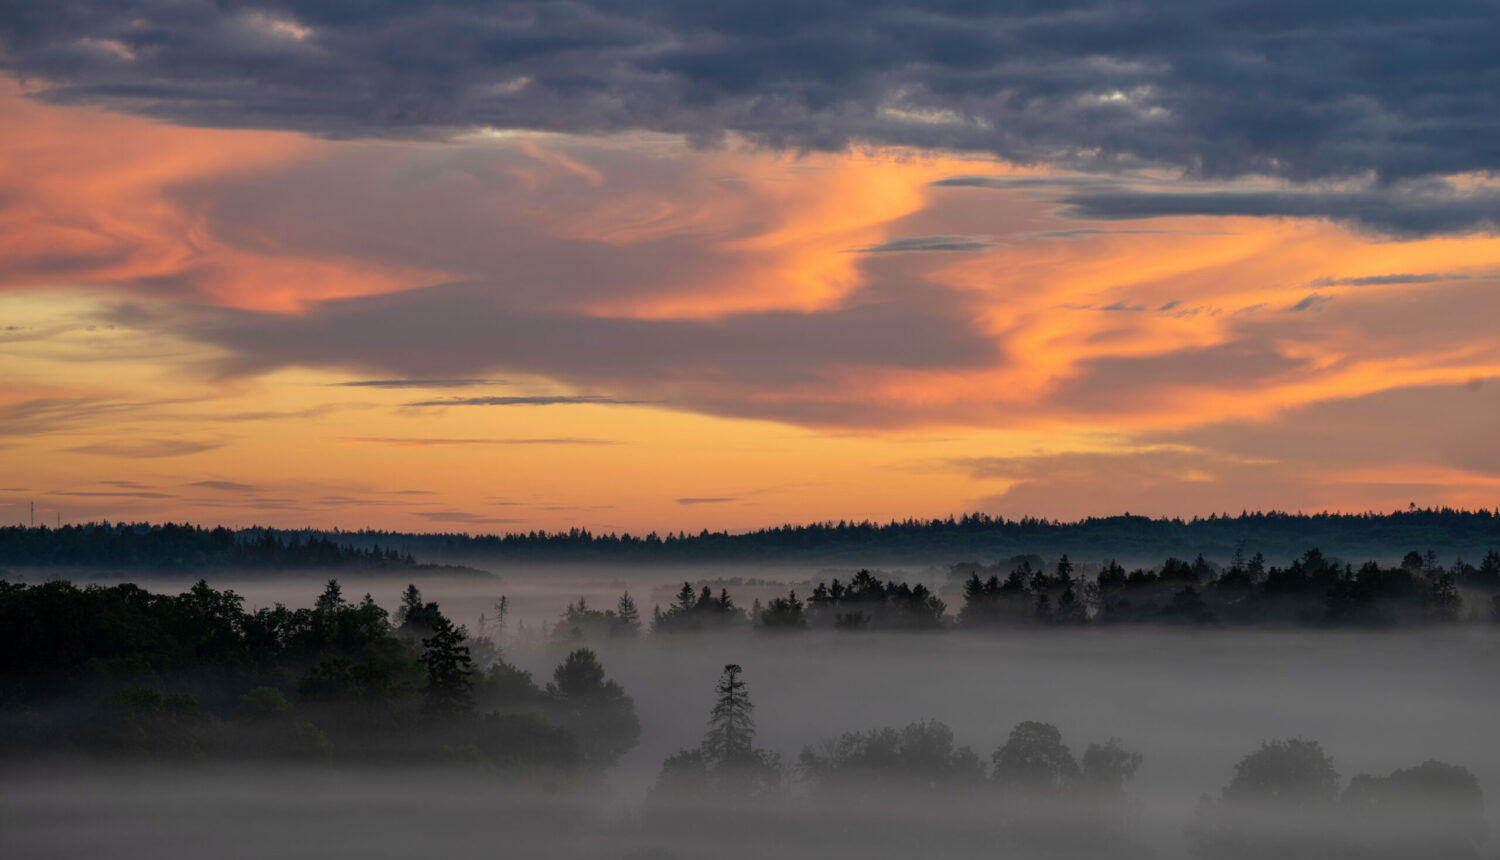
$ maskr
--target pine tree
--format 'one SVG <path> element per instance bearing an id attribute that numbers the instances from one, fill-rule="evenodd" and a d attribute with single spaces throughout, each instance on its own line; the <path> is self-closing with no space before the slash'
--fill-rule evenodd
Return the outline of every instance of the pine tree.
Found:
<path id="1" fill-rule="evenodd" d="M 638 608 L 627 592 L 622 595 L 617 603 L 615 624 L 612 633 L 615 635 L 633 638 L 639 635 L 641 625 Z"/>
<path id="2" fill-rule="evenodd" d="M 409 584 L 407 588 L 402 594 L 401 603 L 397 611 L 395 619 L 397 626 L 404 626 L 410 618 L 421 616 L 424 606 L 420 592 L 414 584 Z"/>
<path id="3" fill-rule="evenodd" d="M 495 619 L 493 623 L 494 632 L 493 637 L 497 644 L 503 642 L 507 628 L 508 600 L 507 596 L 502 595 L 495 605 Z"/>
<path id="4" fill-rule="evenodd" d="M 752 758 L 755 727 L 752 715 L 754 707 L 748 697 L 745 683 L 737 677 L 743 670 L 738 664 L 727 664 L 715 688 L 717 697 L 702 748 L 710 762 L 715 766 L 740 764 Z"/>
<path id="5" fill-rule="evenodd" d="M 427 669 L 428 683 L 424 691 L 424 708 L 429 714 L 446 716 L 464 714 L 473 710 L 472 690 L 474 683 L 472 676 L 472 661 L 469 648 L 463 644 L 468 635 L 462 627 L 456 627 L 444 616 L 437 614 L 433 621 L 432 636 L 421 640 L 426 652 L 419 658 Z"/>
<path id="6" fill-rule="evenodd" d="M 315 604 L 316 610 L 321 613 L 328 613 L 336 610 L 344 605 L 341 587 L 336 579 L 329 579 L 324 592 L 320 595 Z"/>

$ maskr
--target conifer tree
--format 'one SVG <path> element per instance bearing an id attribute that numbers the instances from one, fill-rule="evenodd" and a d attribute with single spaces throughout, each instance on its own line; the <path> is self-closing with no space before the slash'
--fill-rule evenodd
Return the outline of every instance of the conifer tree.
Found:
<path id="1" fill-rule="evenodd" d="M 716 765 L 743 763 L 752 757 L 755 726 L 752 715 L 754 707 L 748 698 L 745 682 L 738 678 L 743 669 L 738 664 L 727 664 L 715 688 L 717 699 L 710 716 L 709 727 L 702 747 L 709 761 Z"/>
<path id="2" fill-rule="evenodd" d="M 639 634 L 641 625 L 638 608 L 628 592 L 622 594 L 617 603 L 615 624 L 612 632 L 616 635 L 633 638 Z"/>
<path id="3" fill-rule="evenodd" d="M 324 613 L 333 612 L 344 605 L 340 583 L 335 579 L 329 579 L 324 591 L 317 600 L 315 606 L 317 612 Z"/>
<path id="4" fill-rule="evenodd" d="M 473 710 L 472 690 L 474 683 L 472 676 L 472 661 L 469 648 L 463 644 L 468 635 L 462 627 L 457 627 L 443 615 L 435 614 L 432 636 L 421 640 L 426 652 L 419 658 L 426 668 L 429 681 L 424 689 L 424 708 L 429 714 L 447 716 L 466 714 Z"/>

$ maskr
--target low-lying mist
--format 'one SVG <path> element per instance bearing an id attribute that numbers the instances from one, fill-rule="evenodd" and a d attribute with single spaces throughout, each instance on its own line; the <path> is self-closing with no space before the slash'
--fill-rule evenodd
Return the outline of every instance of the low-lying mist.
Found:
<path id="1" fill-rule="evenodd" d="M 802 750 L 848 733 L 939 720 L 986 765 L 1019 723 L 1036 720 L 1056 727 L 1073 756 L 1112 739 L 1141 759 L 1126 792 L 1125 835 L 1112 856 L 1192 857 L 1205 797 L 1219 799 L 1246 757 L 1279 738 L 1317 740 L 1344 788 L 1360 773 L 1382 776 L 1432 760 L 1463 766 L 1477 778 L 1491 825 L 1500 823 L 1500 736 L 1494 729 L 1499 703 L 1500 629 L 1490 624 L 1365 632 L 1193 629 L 1030 629 L 979 635 L 814 631 L 788 636 L 746 630 L 579 643 L 553 641 L 542 630 L 572 600 L 607 606 L 629 589 L 647 617 L 683 582 L 682 572 L 513 572 L 498 580 L 418 580 L 424 597 L 473 632 L 482 612 L 492 633 L 498 597 L 507 597 L 506 629 L 499 637 L 505 660 L 545 680 L 572 646 L 590 644 L 607 672 L 633 698 L 641 729 L 639 744 L 603 774 L 547 788 L 470 766 L 418 768 L 198 763 L 179 766 L 102 764 L 78 758 L 19 762 L 0 771 L 0 853 L 9 856 L 324 856 L 745 857 L 1100 856 L 1049 836 L 1080 828 L 1091 813 L 1077 798 L 1005 796 L 990 791 L 915 791 L 857 783 L 815 792 L 795 768 Z M 737 804 L 706 797 L 652 797 L 663 760 L 702 741 L 725 664 L 741 665 L 756 723 L 755 746 L 778 755 L 789 777 L 785 796 Z M 307 580 L 213 580 L 245 596 L 245 607 L 310 604 L 322 582 Z M 1288 839 L 1258 843 L 1237 856 L 1293 856 L 1310 842 L 1295 813 L 1273 805 L 1253 825 L 1272 834 L 1284 823 Z M 775 585 L 730 587 L 744 603 L 815 577 L 813 570 L 769 569 L 754 575 Z M 394 609 L 405 582 L 348 578 L 343 592 Z M 1027 842 L 1012 822 L 1019 808 L 1042 836 Z M 152 590 L 175 591 L 185 583 L 140 581 Z M 1420 856 L 1386 840 L 1391 856 Z M 1222 821 L 1244 812 L 1226 807 Z"/>

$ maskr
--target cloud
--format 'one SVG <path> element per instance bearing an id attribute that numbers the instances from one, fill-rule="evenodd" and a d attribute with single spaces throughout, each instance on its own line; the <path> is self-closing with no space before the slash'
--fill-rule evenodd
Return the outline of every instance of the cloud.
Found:
<path id="1" fill-rule="evenodd" d="M 114 401 L 88 396 L 61 396 L 33 398 L 0 405 L 0 436 L 38 436 L 104 421 L 119 421 L 125 415 L 138 412 L 146 408 L 174 401 L 135 402 Z"/>
<path id="2" fill-rule="evenodd" d="M 621 443 L 612 440 L 572 437 L 530 438 L 505 439 L 395 437 L 358 437 L 343 440 L 350 443 L 369 444 L 380 444 L 401 447 L 411 447 L 481 445 L 562 445 L 599 446 L 616 445 Z"/>
<path id="3" fill-rule="evenodd" d="M 116 498 L 165 499 L 176 499 L 175 495 L 146 491 L 123 491 L 54 491 L 48 494 L 58 496 L 81 497 Z"/>
<path id="4" fill-rule="evenodd" d="M 1444 234 L 1494 233 L 1500 229 L 1500 189 L 1489 187 L 1463 192 L 1444 183 L 1429 182 L 1408 186 L 1383 186 L 1344 191 L 1150 191 L 1130 188 L 1065 193 L 1057 199 L 1065 205 L 1059 214 L 1065 217 L 1094 220 L 1115 220 L 1186 216 L 1247 216 L 1327 219 L 1384 234 L 1412 238 Z"/>
<path id="5" fill-rule="evenodd" d="M 258 492 L 262 489 L 256 486 L 231 481 L 213 480 L 191 482 L 189 486 L 216 490 L 229 493 L 249 493 Z"/>
<path id="6" fill-rule="evenodd" d="M 389 379 L 348 381 L 331 384 L 340 387 L 360 387 L 390 389 L 458 388 L 497 384 L 504 381 L 476 378 L 459 378 L 457 379 Z"/>
<path id="7" fill-rule="evenodd" d="M 1273 420 L 1230 420 L 1182 430 L 1138 433 L 1119 438 L 1111 449 L 1004 457 L 955 458 L 946 463 L 978 480 L 1008 482 L 1006 490 L 978 501 L 981 508 L 997 513 L 1047 517 L 1121 513 L 1184 515 L 1218 511 L 1305 509 L 1378 510 L 1405 507 L 1408 502 L 1488 507 L 1500 485 L 1500 454 L 1492 443 L 1492 416 L 1500 412 L 1500 386 L 1456 384 L 1401 387 L 1359 397 L 1327 401 L 1287 411 Z"/>
<path id="8" fill-rule="evenodd" d="M 1109 356 L 1081 361 L 1074 376 L 1060 382 L 1049 399 L 1049 405 L 1091 413 L 1142 414 L 1191 398 L 1190 392 L 1246 391 L 1268 386 L 1308 368 L 1308 359 L 1283 354 L 1271 339 L 1246 338 L 1206 347 L 1188 347 L 1145 356 Z"/>
<path id="9" fill-rule="evenodd" d="M 441 510 L 437 511 L 416 512 L 417 516 L 434 522 L 464 524 L 499 524 L 518 521 L 510 518 L 503 518 L 489 517 L 462 511 Z"/>
<path id="10" fill-rule="evenodd" d="M 495 396 L 430 400 L 407 403 L 407 407 L 480 406 L 539 406 L 562 405 L 636 405 L 644 402 L 594 395 L 579 395 L 577 396 Z M 498 440 L 471 440 L 492 442 Z"/>
<path id="11" fill-rule="evenodd" d="M 1471 275 L 1460 273 L 1424 273 L 1416 274 L 1406 273 L 1373 276 L 1351 277 L 1325 277 L 1312 281 L 1310 285 L 1318 287 L 1422 284 L 1446 282 L 1471 279 Z"/>
<path id="12" fill-rule="evenodd" d="M 181 456 L 199 453 L 222 447 L 223 443 L 185 440 L 157 439 L 143 439 L 112 442 L 104 442 L 74 447 L 65 449 L 70 452 L 139 459 L 148 459 Z"/>
<path id="13" fill-rule="evenodd" d="M 982 251 L 996 246 L 997 242 L 984 237 L 953 235 L 937 235 L 893 238 L 878 244 L 850 250 L 856 253 L 934 252 L 969 252 Z"/>
<path id="14" fill-rule="evenodd" d="M 1362 396 L 1310 404 L 1283 414 L 1275 421 L 1240 421 L 1220 422 L 1153 436 L 1153 441 L 1226 452 L 1249 458 L 1283 460 L 1298 469 L 1406 466 L 1452 469 L 1500 479 L 1500 448 L 1493 444 L 1494 418 L 1500 414 L 1500 386 L 1467 384 L 1402 386 Z"/>
<path id="15" fill-rule="evenodd" d="M 1331 300 L 1331 297 L 1316 293 L 1311 293 L 1306 296 L 1294 304 L 1287 308 L 1287 312 L 1300 312 L 1317 309 L 1320 306 Z"/>
<path id="16" fill-rule="evenodd" d="M 673 500 L 680 505 L 693 505 L 708 504 L 725 503 L 738 501 L 738 499 L 731 497 L 684 497 Z"/>
<path id="17" fill-rule="evenodd" d="M 1065 239 L 1086 238 L 1103 235 L 1171 235 L 1181 231 L 1159 230 L 1111 230 L 1095 228 L 1079 228 L 1073 229 L 1038 232 L 1032 235 L 1047 238 L 1061 238 Z"/>
<path id="18" fill-rule="evenodd" d="M 808 312 L 776 311 L 742 313 L 719 319 L 646 319 L 512 310 L 505 292 L 486 284 L 449 284 L 398 293 L 319 303 L 300 316 L 230 309 L 168 309 L 155 305 L 120 305 L 105 316 L 131 319 L 134 325 L 213 345 L 227 355 L 222 368 L 229 375 L 259 374 L 281 367 L 366 367 L 405 377 L 470 376 L 495 371 L 540 376 L 574 388 L 608 394 L 487 396 L 419 399 L 406 405 L 417 408 L 583 405 L 650 405 L 720 414 L 850 426 L 901 418 L 885 408 L 861 400 L 864 383 L 885 372 L 982 369 L 1002 360 L 1003 338 L 985 331 L 968 307 L 972 297 L 925 283 L 884 283 L 876 280 L 843 306 Z"/>
<path id="19" fill-rule="evenodd" d="M 1487 4 L 1450 0 L 1413 4 L 1267 4 L 1253 0 L 1175 0 L 1130 4 L 1091 0 L 997 6 L 900 0 L 781 4 L 769 15 L 763 0 L 683 3 L 678 0 L 539 2 L 520 8 L 497 2 L 326 3 L 321 0 L 277 0 L 250 12 L 239 3 L 181 6 L 142 0 L 82 0 L 0 19 L 0 63 L 10 74 L 43 84 L 36 97 L 63 104 L 90 103 L 190 125 L 290 129 L 331 137 L 448 137 L 481 127 L 587 133 L 642 130 L 680 134 L 705 145 L 734 132 L 760 144 L 797 149 L 839 149 L 858 143 L 979 151 L 1024 163 L 1049 162 L 1104 169 L 1160 165 L 1211 178 L 1263 173 L 1295 181 L 1374 175 L 1384 182 L 1415 176 L 1484 173 L 1500 166 L 1495 12 Z"/>

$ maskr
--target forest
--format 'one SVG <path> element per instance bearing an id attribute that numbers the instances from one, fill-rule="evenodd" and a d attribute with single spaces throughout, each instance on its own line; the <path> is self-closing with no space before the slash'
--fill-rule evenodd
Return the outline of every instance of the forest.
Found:
<path id="1" fill-rule="evenodd" d="M 680 604 L 659 612 L 648 628 L 628 594 L 607 613 L 572 603 L 553 630 L 561 659 L 543 684 L 509 662 L 496 636 L 504 620 L 472 636 L 411 584 L 392 615 L 367 596 L 350 601 L 331 579 L 311 607 L 244 610 L 240 596 L 201 581 L 181 595 L 155 594 L 130 585 L 80 587 L 61 580 L 36 585 L 0 584 L 0 752 L 10 764 L 62 756 L 129 762 L 265 762 L 451 765 L 481 769 L 500 783 L 549 792 L 585 792 L 638 743 L 642 724 L 631 695 L 607 674 L 610 650 L 650 632 L 668 641 L 738 611 L 729 597 L 684 589 Z M 919 843 L 942 856 L 980 856 L 1008 850 L 1035 856 L 1151 856 L 1137 825 L 1143 802 L 1130 788 L 1145 758 L 1121 737 L 1070 745 L 1055 725 L 1016 714 L 1003 743 L 983 753 L 961 743 L 946 723 L 934 717 L 896 726 L 856 726 L 834 736 L 810 737 L 793 760 L 759 746 L 750 672 L 729 663 L 718 677 L 698 739 L 663 759 L 641 813 L 646 836 L 706 829 L 749 845 L 830 838 L 829 821 L 858 809 L 933 804 L 959 824 L 925 829 Z M 1464 764 L 1422 758 L 1386 773 L 1358 772 L 1346 781 L 1317 740 L 1269 738 L 1244 754 L 1221 787 L 1209 787 L 1180 835 L 1194 857 L 1476 857 L 1488 834 L 1482 787 Z M 852 582 L 819 588 L 808 620 L 831 608 L 836 629 L 913 629 L 939 604 L 918 589 L 887 585 L 867 571 Z M 852 844 L 915 845 L 903 819 L 862 819 Z M 610 641 L 599 651 L 568 641 L 589 626 Z M 784 619 L 792 609 L 761 609 Z"/>
<path id="2" fill-rule="evenodd" d="M 1239 552 L 1223 567 L 1198 556 L 1191 562 L 1170 557 L 1157 567 L 1126 569 L 1114 560 L 1090 566 L 1098 571 L 1089 576 L 1065 554 L 1050 565 L 1033 554 L 987 565 L 971 562 L 948 566 L 946 587 L 962 594 L 952 614 L 948 602 L 926 585 L 884 578 L 865 568 L 847 580 L 819 581 L 800 598 L 794 588 L 784 595 L 743 607 L 727 589 L 685 582 L 669 605 L 653 607 L 649 631 L 666 635 L 751 628 L 770 634 L 813 630 L 967 632 L 1019 629 L 1159 625 L 1211 628 L 1231 626 L 1324 628 L 1500 622 L 1500 552 L 1487 551 L 1477 566 L 1458 559 L 1445 567 L 1434 552 L 1408 552 L 1397 566 L 1341 563 L 1313 548 L 1283 567 L 1268 564 L 1259 552 L 1247 559 Z M 551 629 L 561 640 L 597 640 L 636 630 L 638 610 L 627 592 L 615 610 L 591 608 L 583 601 L 568 606 Z"/>
<path id="3" fill-rule="evenodd" d="M 779 526 L 740 532 L 596 533 L 586 529 L 485 534 L 216 527 L 211 529 L 186 524 L 112 523 L 0 528 L 0 567 L 30 567 L 206 569 L 262 568 L 337 563 L 377 567 L 421 562 L 489 568 L 506 563 L 533 562 L 689 563 L 840 562 L 938 562 L 967 557 L 1006 558 L 1022 554 L 1116 557 L 1135 563 L 1167 556 L 1190 558 L 1199 555 L 1222 561 L 1253 546 L 1275 560 L 1291 559 L 1315 545 L 1331 555 L 1396 559 L 1412 547 L 1440 547 L 1475 558 L 1500 542 L 1500 513 L 1486 509 L 1412 508 L 1388 513 L 1245 512 L 1184 519 L 1121 515 L 1066 522 L 1034 518 L 1009 519 L 983 513 L 882 523 L 843 521 Z"/>
<path id="4" fill-rule="evenodd" d="M 369 543 L 357 546 L 320 533 L 288 532 L 261 528 L 233 530 L 221 526 L 210 529 L 186 524 L 111 524 L 107 523 L 32 527 L 0 527 L 0 564 L 13 567 L 66 568 L 87 571 L 145 570 L 153 572 L 206 569 L 256 571 L 271 574 L 319 569 L 355 570 L 364 573 L 470 575 L 484 575 L 482 571 L 460 566 L 420 563 L 410 552 L 399 551 L 391 544 Z"/>

